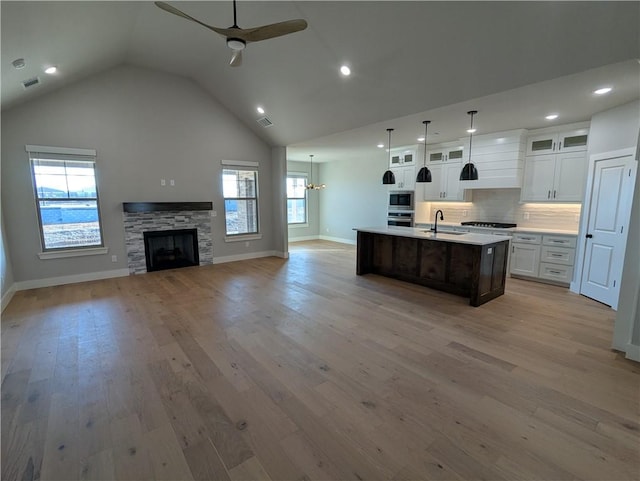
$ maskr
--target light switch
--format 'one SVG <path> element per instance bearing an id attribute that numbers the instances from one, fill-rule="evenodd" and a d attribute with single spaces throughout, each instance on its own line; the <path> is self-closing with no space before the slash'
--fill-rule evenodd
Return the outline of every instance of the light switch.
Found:
<path id="1" fill-rule="evenodd" d="M 166 186 L 166 181 L 165 179 L 161 179 L 160 182 L 161 186 Z"/>
<path id="2" fill-rule="evenodd" d="M 170 180 L 170 185 L 173 186 L 175 186 L 175 180 L 173 179 Z"/>

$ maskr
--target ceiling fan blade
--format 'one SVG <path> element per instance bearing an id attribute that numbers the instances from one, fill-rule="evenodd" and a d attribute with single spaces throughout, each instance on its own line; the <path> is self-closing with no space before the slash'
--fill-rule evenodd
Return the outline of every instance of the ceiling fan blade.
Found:
<path id="1" fill-rule="evenodd" d="M 230 66 L 235 67 L 241 66 L 242 64 L 242 50 L 232 50 L 232 56 L 230 62 Z"/>
<path id="2" fill-rule="evenodd" d="M 303 30 L 307 28 L 307 22 L 302 19 L 296 19 L 252 28 L 232 30 L 232 35 L 245 41 L 246 42 L 255 42 L 274 38 Z"/>
<path id="3" fill-rule="evenodd" d="M 221 28 L 212 26 L 204 23 L 194 18 L 172 6 L 164 2 L 156 1 L 155 5 L 165 11 L 181 17 L 199 24 L 223 36 L 232 36 L 236 29 L 232 28 Z"/>

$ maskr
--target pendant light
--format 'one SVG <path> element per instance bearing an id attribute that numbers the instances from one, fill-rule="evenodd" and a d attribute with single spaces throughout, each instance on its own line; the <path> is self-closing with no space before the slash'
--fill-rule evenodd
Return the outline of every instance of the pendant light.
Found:
<path id="1" fill-rule="evenodd" d="M 383 173 L 383 177 L 382 184 L 395 184 L 395 176 L 392 170 L 386 170 L 384 174 Z M 387 129 L 388 135 L 388 139 L 389 161 L 389 165 L 391 165 L 391 132 L 395 129 L 391 128 Z"/>
<path id="2" fill-rule="evenodd" d="M 311 178 L 311 182 L 306 185 L 306 189 L 309 190 L 320 190 L 326 188 L 326 186 L 323 182 L 323 184 L 314 184 L 313 181 L 313 159 L 314 155 L 310 153 L 311 167 L 311 172 L 310 176 Z"/>
<path id="3" fill-rule="evenodd" d="M 428 124 L 432 121 L 426 120 L 422 122 L 425 126 L 424 147 L 424 152 L 423 167 L 421 167 L 417 175 L 416 182 L 421 183 L 427 183 L 432 182 L 432 176 L 430 171 L 426 165 L 426 160 L 427 154 L 426 150 L 427 140 L 427 132 Z"/>
<path id="4" fill-rule="evenodd" d="M 473 124 L 473 117 L 478 111 L 472 110 L 466 113 L 471 116 L 471 125 L 468 131 L 470 135 L 469 140 L 469 159 L 468 163 L 463 166 L 460 176 L 459 180 L 461 181 L 478 180 L 478 172 L 476 168 L 472 162 L 471 164 L 471 154 L 473 131 L 474 133 Z"/>

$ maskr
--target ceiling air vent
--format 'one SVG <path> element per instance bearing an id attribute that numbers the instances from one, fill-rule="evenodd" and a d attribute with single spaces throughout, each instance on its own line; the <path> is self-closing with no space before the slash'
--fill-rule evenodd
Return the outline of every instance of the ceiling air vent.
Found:
<path id="1" fill-rule="evenodd" d="M 256 120 L 264 128 L 272 126 L 274 124 L 266 117 L 262 117 Z"/>
<path id="2" fill-rule="evenodd" d="M 23 86 L 25 89 L 36 85 L 40 83 L 40 81 L 38 77 L 37 76 L 26 80 L 22 82 Z"/>

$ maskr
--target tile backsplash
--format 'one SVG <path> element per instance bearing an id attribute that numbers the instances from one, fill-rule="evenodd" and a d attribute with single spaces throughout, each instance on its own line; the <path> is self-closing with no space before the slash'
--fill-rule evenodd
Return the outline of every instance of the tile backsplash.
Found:
<path id="1" fill-rule="evenodd" d="M 416 222 L 433 222 L 436 209 L 442 209 L 444 214 L 444 222 L 458 223 L 466 221 L 478 221 L 516 223 L 519 227 L 546 228 L 565 230 L 578 230 L 581 204 L 536 204 L 520 204 L 520 189 L 483 189 L 472 191 L 472 202 L 455 202 L 450 203 L 434 202 L 420 202 L 416 207 Z"/>

